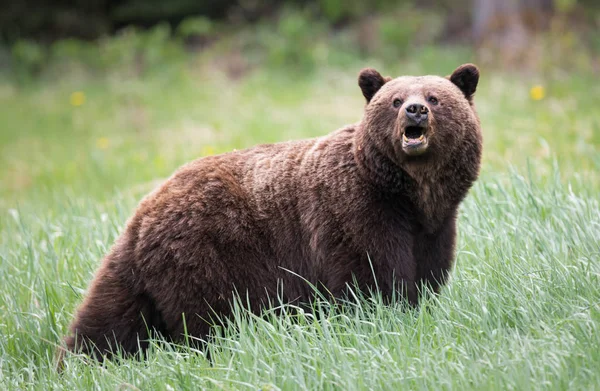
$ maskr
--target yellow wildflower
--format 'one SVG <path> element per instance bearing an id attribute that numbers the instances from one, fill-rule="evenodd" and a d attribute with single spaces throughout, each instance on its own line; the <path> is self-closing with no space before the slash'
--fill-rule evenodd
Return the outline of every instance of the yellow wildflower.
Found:
<path id="1" fill-rule="evenodd" d="M 84 93 L 80 91 L 76 91 L 70 94 L 70 104 L 77 107 L 82 105 L 85 103 L 86 97 Z"/>
<path id="2" fill-rule="evenodd" d="M 530 95 L 531 99 L 537 101 L 542 100 L 545 96 L 545 91 L 544 87 L 540 85 L 535 85 L 537 86 L 533 86 L 530 90 Z"/>
<path id="3" fill-rule="evenodd" d="M 215 149 L 211 146 L 204 146 L 202 149 L 201 153 L 203 156 L 207 156 L 214 155 L 215 153 Z"/>
<path id="4" fill-rule="evenodd" d="M 110 144 L 110 140 L 108 138 L 104 137 L 101 137 L 96 140 L 96 147 L 103 150 L 108 148 Z"/>
<path id="5" fill-rule="evenodd" d="M 154 165 L 156 169 L 164 169 L 165 167 L 165 159 L 164 157 L 160 155 L 156 155 L 154 159 L 153 160 Z"/>

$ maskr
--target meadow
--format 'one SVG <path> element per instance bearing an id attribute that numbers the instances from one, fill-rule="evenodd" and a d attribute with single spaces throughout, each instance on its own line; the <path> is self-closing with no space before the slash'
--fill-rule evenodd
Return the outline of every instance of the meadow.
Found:
<path id="1" fill-rule="evenodd" d="M 216 338 L 207 345 L 212 360 L 207 360 L 205 352 L 155 341 L 146 359 L 90 364 L 78 355 L 68 356 L 63 374 L 54 371 L 54 353 L 96 268 L 142 196 L 182 164 L 195 158 L 264 143 L 322 135 L 361 118 L 364 101 L 355 79 L 361 67 L 374 66 L 386 75 L 421 74 L 449 74 L 458 64 L 476 60 L 469 51 L 458 48 L 430 48 L 412 57 L 384 63 L 371 58 L 353 58 L 340 65 L 321 64 L 311 72 L 297 72 L 292 68 L 260 68 L 234 79 L 226 74 L 216 56 L 194 54 L 139 76 L 120 70 L 94 74 L 76 67 L 23 84 L 5 75 L 0 80 L 0 389 L 108 389 L 133 390 L 238 389 L 286 390 L 307 389 L 587 390 L 600 389 L 600 123 L 598 112 L 600 85 L 592 73 L 552 71 L 529 73 L 483 68 L 476 99 L 485 141 L 482 175 L 461 208 L 456 262 L 451 281 L 438 298 L 427 298 L 419 309 L 405 311 L 400 304 L 386 306 L 376 297 L 357 293 L 356 300 L 332 308 L 325 302 L 317 303 L 312 310 L 293 315 L 256 317 L 239 308 L 229 327 L 216 329 Z"/>

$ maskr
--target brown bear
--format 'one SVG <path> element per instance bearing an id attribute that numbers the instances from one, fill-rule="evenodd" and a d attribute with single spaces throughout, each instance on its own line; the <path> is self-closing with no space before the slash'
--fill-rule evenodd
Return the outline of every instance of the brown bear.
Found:
<path id="1" fill-rule="evenodd" d="M 461 65 L 447 78 L 433 76 L 385 78 L 373 69 L 361 70 L 358 83 L 367 102 L 361 122 L 315 139 L 271 144 L 199 159 L 180 168 L 168 181 L 143 199 L 125 229 L 103 261 L 72 324 L 66 341 L 68 349 L 92 354 L 101 360 L 118 347 L 124 354 L 134 354 L 147 346 L 147 340 L 155 331 L 172 340 L 181 339 L 184 333 L 204 339 L 209 333 L 214 315 L 230 315 L 234 291 L 256 312 L 275 297 L 286 302 L 309 302 L 315 293 L 314 285 L 337 297 L 343 294 L 349 285 L 357 284 L 359 289 L 377 289 L 383 297 L 402 296 L 411 304 L 416 304 L 421 287 L 428 286 L 435 292 L 446 280 L 453 262 L 458 206 L 478 176 L 482 151 L 480 123 L 472 102 L 480 74 L 475 65 Z"/>

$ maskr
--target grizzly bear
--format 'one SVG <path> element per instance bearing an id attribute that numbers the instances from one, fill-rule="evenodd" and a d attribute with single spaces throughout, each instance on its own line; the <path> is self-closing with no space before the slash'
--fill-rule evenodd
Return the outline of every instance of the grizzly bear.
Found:
<path id="1" fill-rule="evenodd" d="M 154 332 L 176 342 L 186 334 L 200 338 L 208 337 L 214 317 L 231 315 L 231 300 L 235 292 L 257 313 L 274 298 L 289 303 L 308 303 L 315 294 L 314 286 L 336 297 L 343 296 L 350 284 L 364 290 L 376 290 L 387 299 L 397 294 L 414 306 L 424 285 L 436 292 L 446 280 L 453 262 L 458 207 L 478 176 L 482 151 L 482 135 L 473 100 L 479 77 L 477 66 L 465 63 L 447 77 L 432 76 L 385 78 L 372 68 L 361 70 L 358 83 L 366 100 L 362 121 L 319 138 L 266 145 L 198 159 L 180 168 L 163 185 L 144 198 L 98 270 L 70 328 L 66 342 L 68 350 L 84 352 L 101 360 L 117 349 L 130 356 L 144 349 Z"/>

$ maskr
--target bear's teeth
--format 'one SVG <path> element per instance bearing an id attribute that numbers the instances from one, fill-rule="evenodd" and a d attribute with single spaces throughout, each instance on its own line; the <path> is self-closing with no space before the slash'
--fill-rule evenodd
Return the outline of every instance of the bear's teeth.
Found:
<path id="1" fill-rule="evenodd" d="M 424 135 L 421 135 L 418 139 L 410 138 L 407 137 L 406 134 L 403 134 L 403 141 L 408 143 L 411 142 L 420 141 L 424 141 L 425 138 Z"/>

